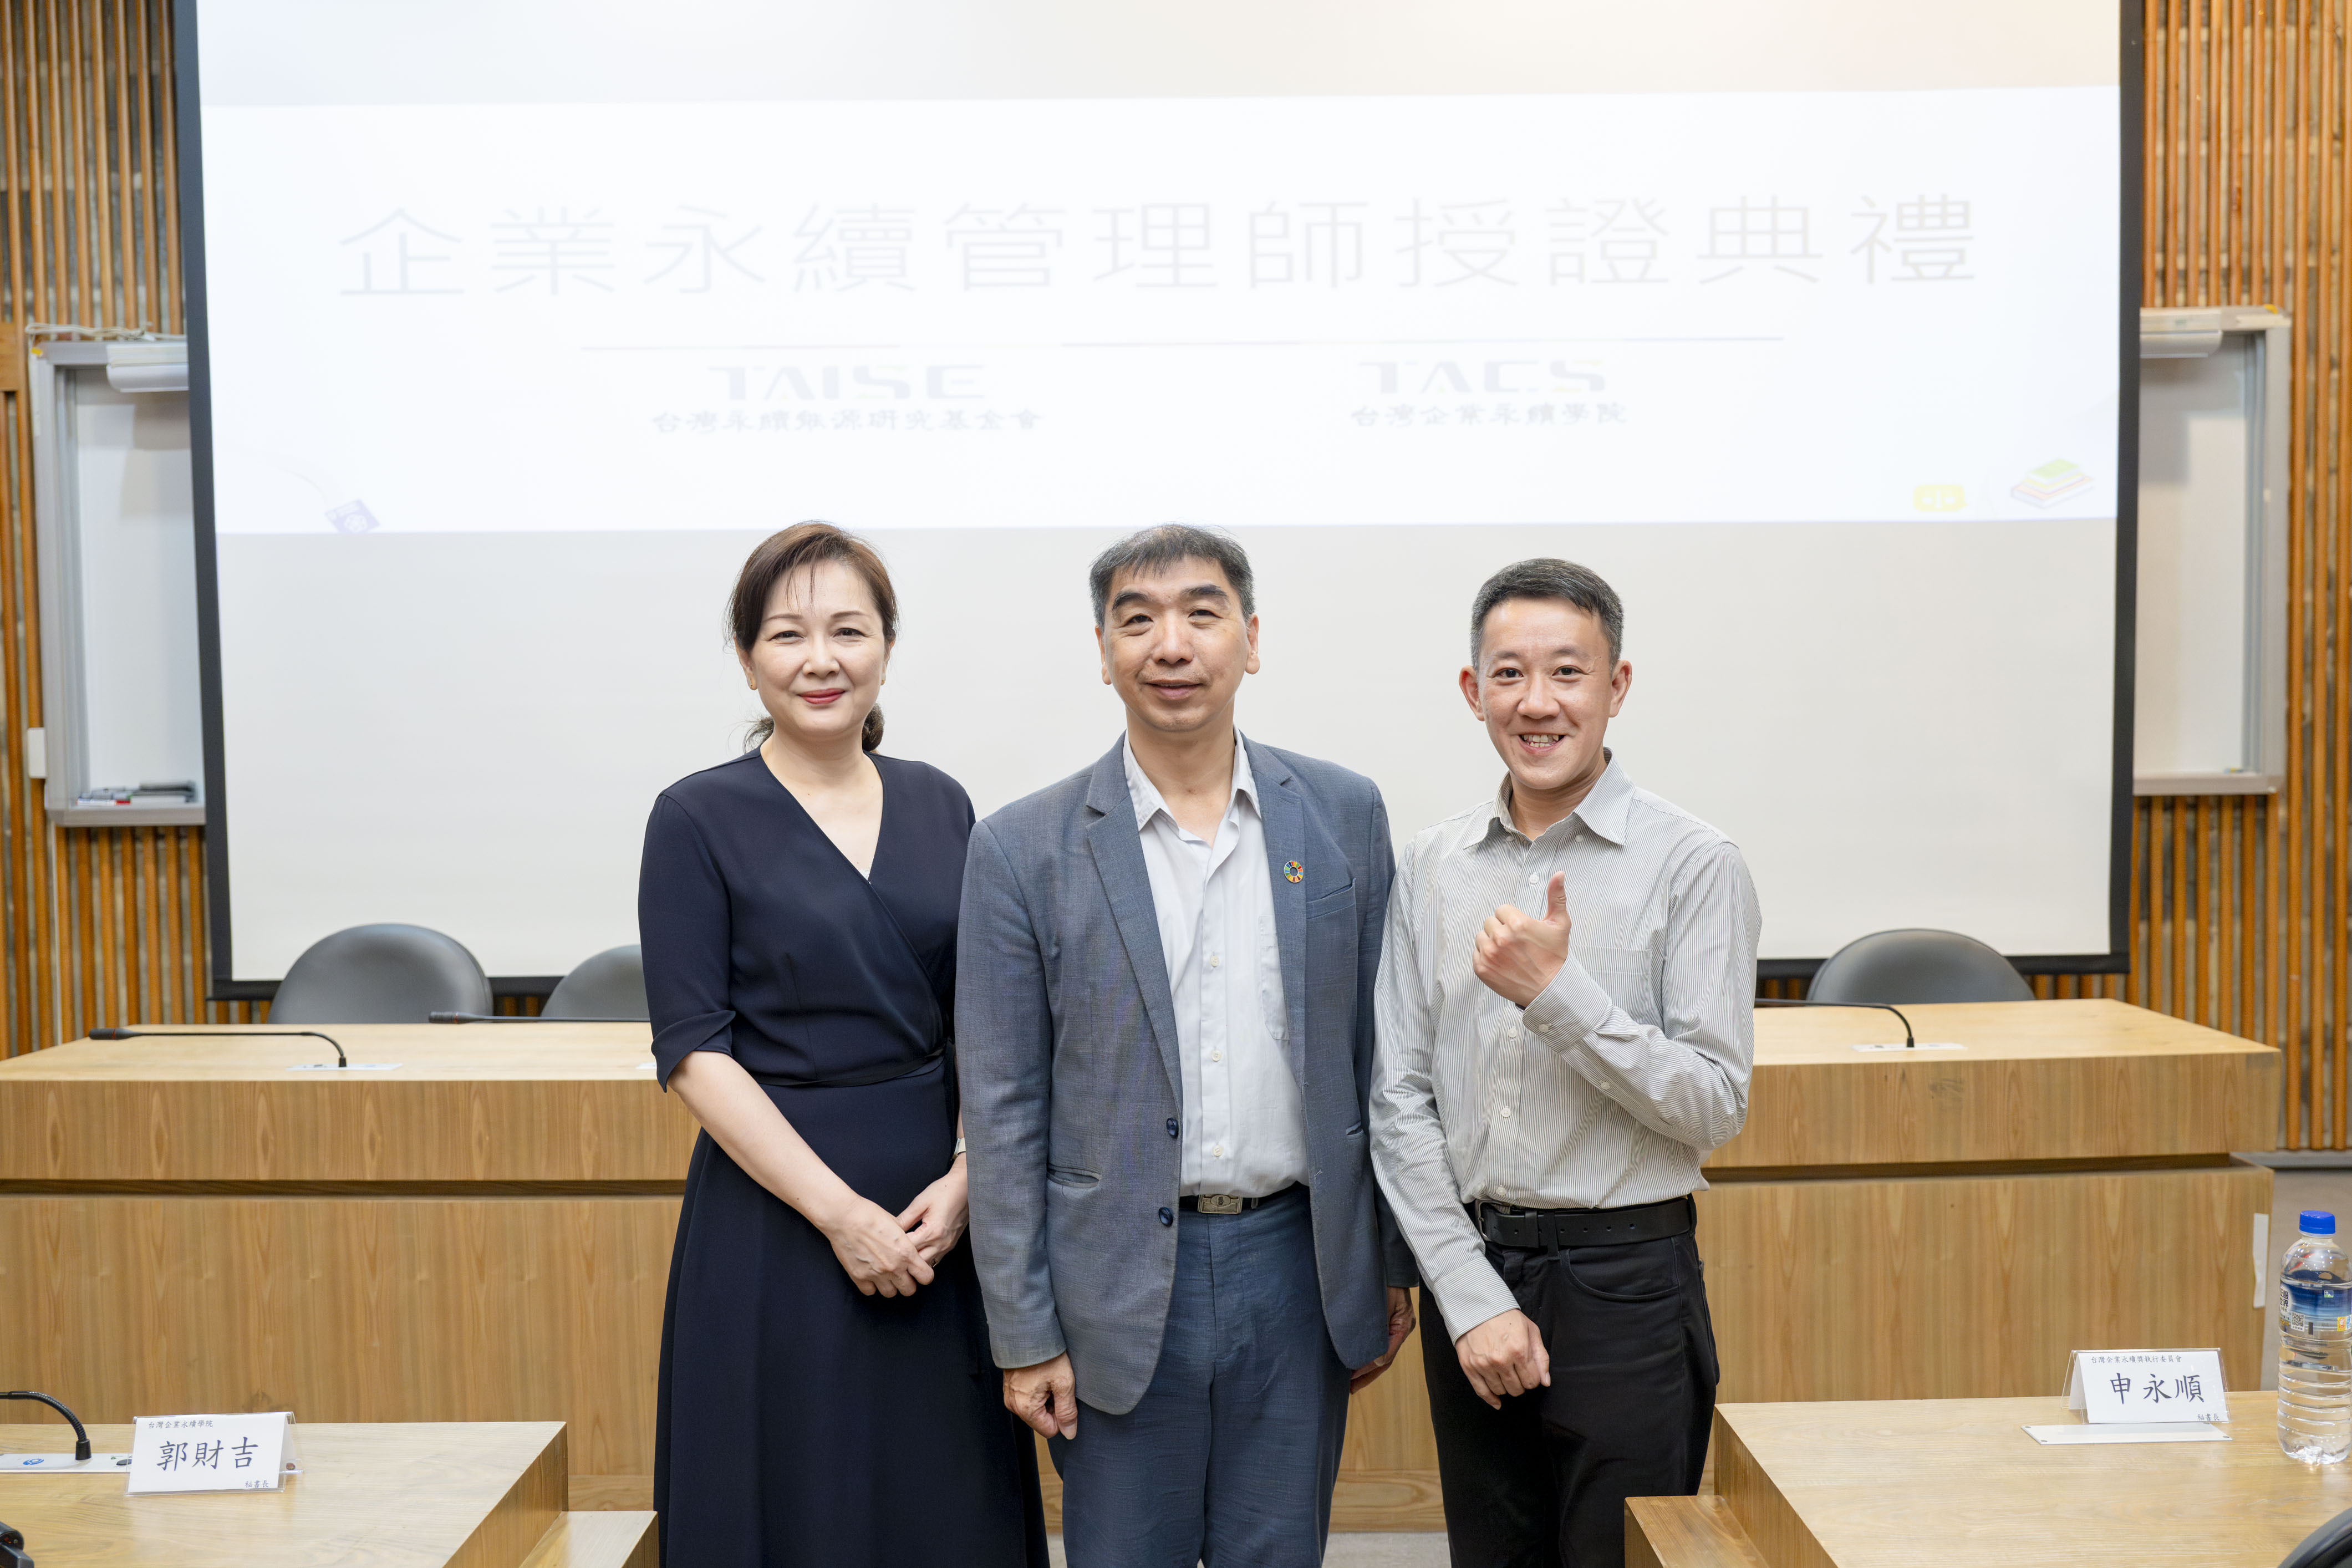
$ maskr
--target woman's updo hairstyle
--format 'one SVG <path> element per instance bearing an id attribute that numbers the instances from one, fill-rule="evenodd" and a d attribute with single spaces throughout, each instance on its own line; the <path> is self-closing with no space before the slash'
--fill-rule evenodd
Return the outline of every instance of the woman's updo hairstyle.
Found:
<path id="1" fill-rule="evenodd" d="M 866 581 L 878 614 L 886 647 L 895 644 L 898 610 L 889 574 L 877 553 L 865 541 L 832 524 L 811 520 L 783 530 L 764 540 L 747 558 L 728 604 L 730 632 L 739 652 L 748 658 L 757 641 L 775 584 L 794 574 L 828 563 L 843 563 Z M 879 703 L 868 712 L 860 735 L 864 751 L 870 752 L 878 749 L 885 727 Z M 756 748 L 773 733 L 773 720 L 765 716 L 751 728 L 748 744 Z"/>

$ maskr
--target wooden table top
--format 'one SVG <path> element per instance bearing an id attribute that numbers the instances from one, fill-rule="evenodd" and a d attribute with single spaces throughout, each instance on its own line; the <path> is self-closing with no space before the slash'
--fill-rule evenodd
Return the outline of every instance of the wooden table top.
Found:
<path id="1" fill-rule="evenodd" d="M 560 1022 L 546 1025 L 338 1026 L 326 1029 L 354 1063 L 398 1063 L 395 1071 L 289 1070 L 333 1057 L 321 1041 L 305 1037 L 151 1037 L 115 1041 L 80 1040 L 0 1063 L 0 1182 L 174 1183 L 682 1183 L 697 1130 L 690 1114 L 654 1081 L 648 1025 Z"/>
<path id="2" fill-rule="evenodd" d="M 2258 1057 L 2275 1054 L 2273 1047 L 2121 1002 L 2084 999 L 1960 1005 L 1921 1005 L 1904 1008 L 1918 1041 L 1963 1044 L 1971 1058 L 1989 1060 L 2060 1060 L 2147 1057 Z M 643 1072 L 651 1042 L 648 1025 L 553 1022 L 507 1025 L 351 1025 L 324 1026 L 354 1061 L 398 1061 L 402 1076 L 436 1079 L 620 1079 Z M 111 1041 L 80 1040 L 0 1061 L 0 1082 L 42 1081 L 273 1079 L 290 1066 L 331 1055 L 319 1041 L 295 1034 L 283 1042 L 228 1033 L 229 1026 L 186 1026 L 186 1037 Z M 1756 1063 L 1759 1072 L 1794 1066 L 1888 1066 L 1960 1055 L 1857 1052 L 1855 1045 L 1898 1040 L 1901 1029 L 1891 1016 L 1875 1009 L 1759 1008 L 1756 1015 Z"/>
<path id="3" fill-rule="evenodd" d="M 2061 1398 L 1730 1405 L 1719 1407 L 1717 1432 L 1717 1484 L 1770 1568 L 2055 1568 L 2092 1563 L 2130 1563 L 2137 1568 L 2273 1568 L 2302 1537 L 2352 1503 L 2352 1474 L 2345 1465 L 2312 1468 L 2287 1459 L 2276 1447 L 2274 1394 L 2231 1392 L 2230 1442 L 2043 1447 L 2021 1430 L 2026 1424 L 2078 1423 Z"/>
<path id="4" fill-rule="evenodd" d="M 1960 1044 L 1960 1050 L 1857 1051 L 1854 1046 L 1902 1038 L 1896 1020 L 1876 1009 L 1759 1008 L 1748 1126 L 1706 1162 L 1709 1173 L 1961 1164 L 2008 1165 L 2084 1160 L 2209 1159 L 2275 1147 L 2282 1073 L 2275 1048 L 2114 1000 L 2083 999 L 1917 1006 L 1903 1008 L 1918 1042 Z"/>
<path id="5" fill-rule="evenodd" d="M 391 1077 L 441 1081 L 652 1079 L 648 1024 L 557 1022 L 520 1024 L 321 1026 L 353 1062 L 398 1063 L 398 1074 L 310 1074 L 312 1079 L 381 1082 Z M 80 1040 L 0 1061 L 0 1086 L 23 1083 L 136 1081 L 284 1081 L 290 1066 L 332 1059 L 332 1051 L 314 1037 L 291 1033 L 282 1041 L 228 1032 L 231 1026 L 173 1026 L 173 1036 L 114 1041 Z"/>
<path id="6" fill-rule="evenodd" d="M 315 1038 L 236 1036 L 78 1041 L 0 1062 L 0 1182 L 680 1182 L 697 1130 L 682 1107 L 656 1085 L 646 1024 L 537 1024 L 341 1026 L 329 1029 L 354 1063 L 398 1063 L 394 1071 L 289 1071 L 331 1054 Z M 2275 1049 L 2118 1002 L 2093 999 L 1907 1008 L 1918 1039 L 1963 1044 L 1955 1051 L 1864 1052 L 1853 1046 L 1898 1037 L 1893 1018 L 1873 1010 L 1760 1009 L 1748 1126 L 1707 1162 L 1721 1174 L 2085 1161 L 2219 1159 L 2275 1144 L 2280 1064 Z"/>
<path id="7" fill-rule="evenodd" d="M 296 1431 L 301 1473 L 278 1491 L 128 1497 L 121 1472 L 0 1475 L 0 1518 L 24 1533 L 28 1554 L 46 1568 L 113 1568 L 171 1564 L 180 1568 L 301 1568 L 332 1564 L 385 1568 L 520 1568 L 562 1510 L 565 1470 L 562 1423 L 300 1425 Z M 0 1452 L 71 1452 L 71 1432 L 61 1425 L 0 1426 Z M 97 1451 L 129 1451 L 131 1427 L 92 1425 L 89 1429 Z"/>
<path id="8" fill-rule="evenodd" d="M 2122 1002 L 2095 999 L 1904 1005 L 1916 1042 L 1960 1043 L 1965 1053 L 1935 1052 L 1917 1057 L 2034 1061 L 2148 1057 L 2276 1055 L 2273 1047 Z M 1770 1068 L 1904 1059 L 1906 1053 L 1864 1053 L 1853 1049 L 1857 1044 L 1901 1041 L 1901 1026 L 1892 1016 L 1876 1008 L 1757 1008 L 1756 1062 L 1759 1073 Z"/>

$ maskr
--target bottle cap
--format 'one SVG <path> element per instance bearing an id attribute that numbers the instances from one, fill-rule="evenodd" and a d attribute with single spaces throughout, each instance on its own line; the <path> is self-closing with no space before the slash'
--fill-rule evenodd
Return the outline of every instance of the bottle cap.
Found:
<path id="1" fill-rule="evenodd" d="M 2336 1230 L 2336 1217 L 2331 1211 L 2305 1210 L 2300 1215 L 2300 1228 L 2303 1235 L 2334 1236 Z"/>

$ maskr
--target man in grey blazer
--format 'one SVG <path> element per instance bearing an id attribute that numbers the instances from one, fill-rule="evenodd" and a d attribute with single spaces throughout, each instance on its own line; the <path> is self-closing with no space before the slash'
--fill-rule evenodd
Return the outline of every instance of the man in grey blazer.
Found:
<path id="1" fill-rule="evenodd" d="M 963 892 L 955 1021 L 975 1252 L 1007 1405 L 1045 1436 L 1064 1482 L 1064 1540 L 1072 1567 L 1310 1568 L 1321 1561 L 1349 1392 L 1382 1372 L 1410 1329 L 1412 1270 L 1370 1167 L 1365 1116 L 1373 1058 L 1372 999 L 1393 857 L 1379 792 L 1356 773 L 1241 738 L 1233 713 L 1241 681 L 1259 667 L 1252 574 L 1241 547 L 1221 532 L 1172 525 L 1143 531 L 1104 552 L 1089 574 L 1104 678 L 1127 706 L 1127 735 L 1091 768 L 997 812 L 972 831 Z"/>

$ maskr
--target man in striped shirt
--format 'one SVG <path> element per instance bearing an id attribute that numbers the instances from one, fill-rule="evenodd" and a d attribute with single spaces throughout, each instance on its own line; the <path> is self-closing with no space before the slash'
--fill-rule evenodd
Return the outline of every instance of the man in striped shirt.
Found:
<path id="1" fill-rule="evenodd" d="M 1425 1364 L 1454 1568 L 1613 1568 L 1622 1562 L 1624 1499 L 1696 1491 L 1706 1453 L 1717 1368 L 1693 1226 L 1701 1162 L 1742 1126 L 1750 1069 L 1759 905 L 1739 850 L 1718 831 L 1633 784 L 1603 741 L 1631 687 L 1618 595 L 1591 570 L 1559 560 L 1528 560 L 1496 573 L 1475 596 L 1462 691 L 1507 769 L 1496 797 L 1421 832 L 1397 867 L 1376 994 L 1377 1057 L 1370 1110 L 1375 1170 L 1421 1268 Z"/>

